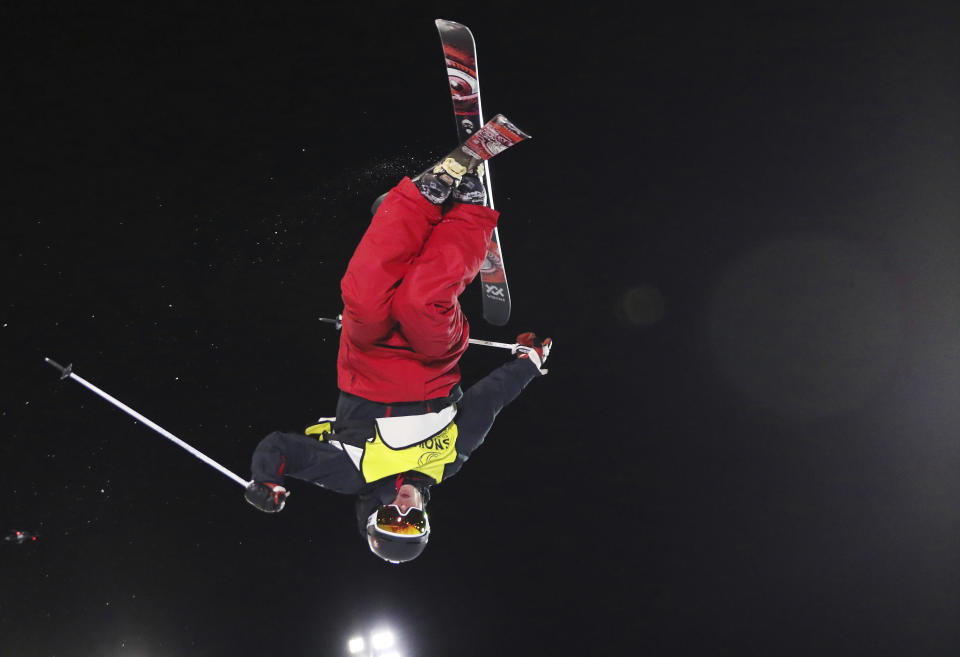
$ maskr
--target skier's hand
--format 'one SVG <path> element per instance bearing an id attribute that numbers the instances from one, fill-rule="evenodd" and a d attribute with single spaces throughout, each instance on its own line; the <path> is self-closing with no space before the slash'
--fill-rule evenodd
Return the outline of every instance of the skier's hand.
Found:
<path id="1" fill-rule="evenodd" d="M 289 493 L 283 486 L 268 482 L 259 482 L 253 481 L 246 487 L 245 496 L 246 501 L 256 508 L 267 513 L 275 513 L 282 510 Z"/>
<path id="2" fill-rule="evenodd" d="M 526 332 L 517 336 L 517 343 L 527 349 L 519 351 L 519 358 L 524 358 L 528 359 L 535 364 L 542 374 L 548 373 L 543 367 L 552 347 L 552 338 L 547 338 L 541 341 L 534 332 Z"/>

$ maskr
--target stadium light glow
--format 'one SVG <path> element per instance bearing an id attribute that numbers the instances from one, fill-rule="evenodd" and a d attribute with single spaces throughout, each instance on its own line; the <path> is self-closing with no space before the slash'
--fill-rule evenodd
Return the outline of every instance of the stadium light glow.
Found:
<path id="1" fill-rule="evenodd" d="M 398 638 L 394 632 L 387 627 L 382 626 L 374 630 L 356 635 L 347 642 L 349 653 L 354 657 L 404 657 L 399 649 Z"/>
<path id="2" fill-rule="evenodd" d="M 349 652 L 352 654 L 356 654 L 362 652 L 365 647 L 365 643 L 363 637 L 354 637 L 349 640 L 348 645 Z"/>
<path id="3" fill-rule="evenodd" d="M 391 647 L 394 642 L 394 637 L 391 631 L 385 630 L 380 630 L 372 635 L 371 642 L 374 649 L 379 650 Z"/>

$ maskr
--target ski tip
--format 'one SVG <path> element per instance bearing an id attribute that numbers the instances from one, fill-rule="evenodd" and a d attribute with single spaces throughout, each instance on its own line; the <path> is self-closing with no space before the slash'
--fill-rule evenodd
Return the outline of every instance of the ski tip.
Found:
<path id="1" fill-rule="evenodd" d="M 464 31 L 472 37 L 472 34 L 468 27 L 458 22 L 444 19 L 435 19 L 435 24 L 440 32 L 460 30 Z"/>
<path id="2" fill-rule="evenodd" d="M 501 113 L 497 113 L 488 123 L 494 123 L 503 127 L 517 135 L 520 141 L 532 138 L 532 136 L 521 129 L 507 117 Z"/>

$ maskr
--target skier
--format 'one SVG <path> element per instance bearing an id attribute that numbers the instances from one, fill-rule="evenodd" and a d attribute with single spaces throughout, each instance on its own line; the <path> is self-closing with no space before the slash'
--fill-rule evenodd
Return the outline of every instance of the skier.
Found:
<path id="1" fill-rule="evenodd" d="M 340 283 L 344 305 L 338 360 L 339 396 L 335 418 L 324 419 L 301 434 L 273 432 L 259 443 L 252 457 L 252 481 L 245 491 L 245 500 L 263 512 L 280 512 L 289 493 L 283 485 L 285 477 L 300 479 L 340 493 L 355 494 L 358 528 L 374 554 L 393 564 L 412 560 L 421 554 L 430 536 L 430 526 L 426 510 L 432 486 L 452 477 L 484 439 L 499 411 L 517 397 L 530 381 L 546 372 L 542 368 L 553 342 L 527 331 L 516 339 L 529 349 L 462 392 L 458 362 L 468 346 L 469 328 L 457 298 L 478 273 L 499 213 L 485 205 L 486 192 L 481 181 L 482 164 L 463 167 L 449 158 L 414 179 L 405 178 L 383 198 Z"/>

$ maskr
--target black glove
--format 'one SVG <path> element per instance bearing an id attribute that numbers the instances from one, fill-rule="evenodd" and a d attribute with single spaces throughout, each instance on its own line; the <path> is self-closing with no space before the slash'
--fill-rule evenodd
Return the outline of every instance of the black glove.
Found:
<path id="1" fill-rule="evenodd" d="M 245 496 L 246 501 L 259 510 L 268 513 L 276 513 L 282 510 L 289 493 L 283 486 L 268 482 L 259 482 L 253 481 L 246 487 Z"/>
<path id="2" fill-rule="evenodd" d="M 527 349 L 519 351 L 519 358 L 526 358 L 535 364 L 542 374 L 548 373 L 543 367 L 552 347 L 552 339 L 548 338 L 542 341 L 532 332 L 525 332 L 517 336 L 517 343 Z"/>

